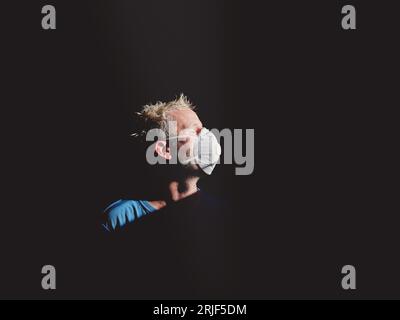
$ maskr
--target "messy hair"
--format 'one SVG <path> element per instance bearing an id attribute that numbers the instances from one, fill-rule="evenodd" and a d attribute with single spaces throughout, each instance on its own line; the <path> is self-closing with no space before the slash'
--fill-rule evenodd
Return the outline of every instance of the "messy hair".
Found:
<path id="1" fill-rule="evenodd" d="M 181 94 L 179 98 L 169 102 L 158 102 L 154 104 L 149 104 L 144 106 L 140 112 L 136 113 L 139 119 L 138 130 L 131 136 L 138 137 L 144 137 L 150 129 L 160 129 L 167 133 L 168 131 L 168 121 L 173 120 L 169 113 L 170 111 L 177 110 L 195 110 L 195 107 L 184 94 Z"/>

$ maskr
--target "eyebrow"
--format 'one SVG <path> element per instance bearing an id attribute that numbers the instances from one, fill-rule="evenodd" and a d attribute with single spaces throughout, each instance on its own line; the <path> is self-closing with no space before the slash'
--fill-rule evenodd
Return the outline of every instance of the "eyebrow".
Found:
<path id="1" fill-rule="evenodd" d="M 199 120 L 195 120 L 197 121 L 192 124 L 184 128 L 181 129 L 192 129 L 203 128 L 203 123 Z"/>

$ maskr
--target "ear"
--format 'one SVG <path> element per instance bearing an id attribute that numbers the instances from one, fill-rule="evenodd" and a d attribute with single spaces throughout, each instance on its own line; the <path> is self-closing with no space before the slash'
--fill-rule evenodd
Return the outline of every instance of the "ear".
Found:
<path id="1" fill-rule="evenodd" d="M 155 145 L 155 151 L 157 154 L 159 156 L 167 160 L 171 160 L 172 159 L 172 155 L 171 154 L 170 149 L 167 145 L 167 142 L 165 141 L 157 141 Z"/>

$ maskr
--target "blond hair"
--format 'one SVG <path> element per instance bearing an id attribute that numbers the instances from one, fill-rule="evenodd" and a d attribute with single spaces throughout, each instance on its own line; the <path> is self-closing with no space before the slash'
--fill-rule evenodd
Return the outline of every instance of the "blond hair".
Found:
<path id="1" fill-rule="evenodd" d="M 184 94 L 181 94 L 179 98 L 176 99 L 169 102 L 158 102 L 154 104 L 149 104 L 144 106 L 140 112 L 136 113 L 141 120 L 141 131 L 132 135 L 136 137 L 143 136 L 150 130 L 155 128 L 160 129 L 167 133 L 168 121 L 173 120 L 169 113 L 170 111 L 177 110 L 195 110 L 195 107 Z"/>

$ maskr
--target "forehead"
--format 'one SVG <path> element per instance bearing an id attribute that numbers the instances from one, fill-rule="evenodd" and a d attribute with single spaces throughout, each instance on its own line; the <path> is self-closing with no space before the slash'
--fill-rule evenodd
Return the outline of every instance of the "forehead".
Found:
<path id="1" fill-rule="evenodd" d="M 178 131 L 182 130 L 183 129 L 191 128 L 202 127 L 202 124 L 198 116 L 193 110 L 187 109 L 183 109 L 181 110 L 173 110 L 169 112 L 169 113 L 177 123 L 177 127 Z"/>

